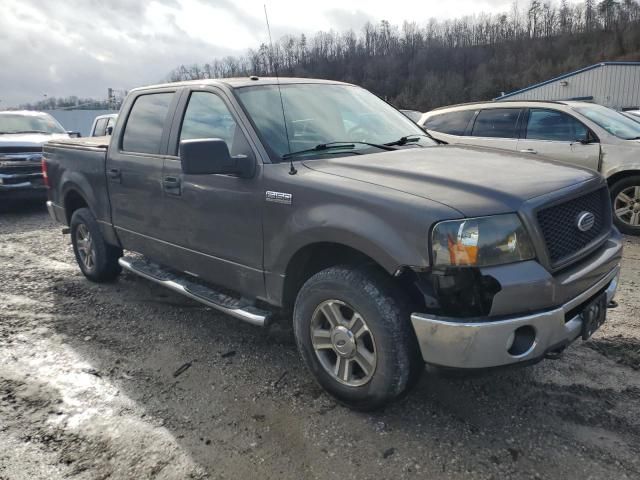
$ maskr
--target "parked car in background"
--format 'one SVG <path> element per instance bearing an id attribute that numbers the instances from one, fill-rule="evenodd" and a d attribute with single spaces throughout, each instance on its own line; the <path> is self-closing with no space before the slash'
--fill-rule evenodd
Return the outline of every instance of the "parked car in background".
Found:
<path id="1" fill-rule="evenodd" d="M 633 120 L 640 123 L 640 110 L 627 110 L 620 112 L 620 113 Z"/>
<path id="2" fill-rule="evenodd" d="M 598 171 L 607 179 L 610 188 L 615 222 L 620 230 L 629 234 L 640 235 L 640 124 L 616 111 L 597 104 L 573 101 L 503 101 L 467 104 L 437 109 L 424 114 L 418 123 L 435 137 L 450 144 L 465 144 L 499 148 L 561 161 Z"/>
<path id="3" fill-rule="evenodd" d="M 423 114 L 424 113 L 414 110 L 400 109 L 401 112 L 410 119 L 416 123 L 420 120 Z"/>
<path id="4" fill-rule="evenodd" d="M 444 367 L 474 369 L 533 362 L 558 353 L 575 340 L 588 338 L 602 323 L 617 286 L 623 239 L 612 225 L 607 185 L 598 173 L 557 163 L 531 160 L 519 153 L 455 145 L 438 145 L 416 124 L 373 94 L 352 84 L 310 79 L 252 77 L 175 83 L 136 89 L 128 94 L 108 147 L 101 137 L 47 143 L 44 164 L 50 183 L 48 207 L 53 218 L 69 227 L 76 260 L 83 274 L 92 281 L 113 281 L 123 268 L 249 323 L 264 327 L 274 315 L 291 319 L 300 354 L 321 386 L 342 402 L 360 410 L 380 407 L 399 396 L 414 383 L 426 362 Z"/>
<path id="5" fill-rule="evenodd" d="M 111 135 L 113 131 L 118 114 L 106 114 L 104 115 L 100 115 L 95 118 L 90 131 L 90 136 L 100 136 Z"/>
<path id="6" fill-rule="evenodd" d="M 28 111 L 1 111 L 0 116 L 0 203 L 12 200 L 39 199 L 46 200 L 46 189 L 41 169 L 41 162 L 43 146 L 46 142 L 52 140 L 67 139 L 71 135 L 51 115 L 42 112 Z"/>

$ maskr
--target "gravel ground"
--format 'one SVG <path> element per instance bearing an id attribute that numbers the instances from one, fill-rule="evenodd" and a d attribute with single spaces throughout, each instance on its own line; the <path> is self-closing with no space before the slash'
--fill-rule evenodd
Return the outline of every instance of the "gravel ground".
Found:
<path id="1" fill-rule="evenodd" d="M 315 385 L 301 363 L 289 330 L 280 326 L 265 330 L 249 326 L 130 274 L 123 274 L 115 284 L 93 285 L 79 273 L 67 239 L 40 208 L 0 214 L 0 479 L 130 479 L 239 478 L 284 479 L 321 478 L 362 479 L 495 479 L 516 478 L 611 479 L 640 478 L 640 240 L 627 238 L 618 308 L 611 311 L 608 321 L 591 341 L 572 345 L 559 361 L 548 360 L 528 368 L 496 371 L 469 378 L 446 378 L 427 371 L 415 391 L 380 414 L 355 413 L 338 405 Z"/>

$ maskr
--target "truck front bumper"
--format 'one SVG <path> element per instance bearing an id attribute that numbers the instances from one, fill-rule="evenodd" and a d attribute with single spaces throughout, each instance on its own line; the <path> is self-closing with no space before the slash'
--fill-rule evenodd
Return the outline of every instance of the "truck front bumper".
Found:
<path id="1" fill-rule="evenodd" d="M 420 347 L 423 358 L 426 363 L 446 367 L 465 369 L 487 368 L 537 360 L 543 358 L 546 353 L 562 348 L 574 341 L 581 335 L 582 325 L 582 309 L 601 292 L 605 291 L 608 304 L 614 297 L 618 284 L 620 268 L 616 266 L 597 282 L 584 292 L 559 307 L 533 314 L 506 317 L 493 321 L 489 318 L 470 321 L 450 318 L 445 318 L 423 313 L 412 313 L 411 319 Z M 526 347 L 519 348 L 518 354 L 509 353 L 516 339 Z"/>
<path id="2" fill-rule="evenodd" d="M 47 197 L 47 189 L 42 185 L 33 185 L 29 183 L 11 184 L 6 184 L 0 183 L 0 200 L 45 200 Z M 0 173 L 0 181 L 2 176 Z"/>

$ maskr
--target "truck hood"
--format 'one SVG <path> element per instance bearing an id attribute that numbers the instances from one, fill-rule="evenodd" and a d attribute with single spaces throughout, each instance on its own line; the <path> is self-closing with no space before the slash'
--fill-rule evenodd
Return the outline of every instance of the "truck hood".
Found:
<path id="1" fill-rule="evenodd" d="M 68 134 L 64 133 L 58 134 L 32 134 L 0 134 L 0 146 L 5 148 L 10 147 L 42 147 L 45 143 L 49 141 L 69 138 Z"/>
<path id="2" fill-rule="evenodd" d="M 373 154 L 326 159 L 308 160 L 302 164 L 315 171 L 369 183 L 373 186 L 393 189 L 441 203 L 458 210 L 465 216 L 479 216 L 517 211 L 526 200 L 595 178 L 597 174 L 584 169 L 572 167 L 544 159 L 536 159 L 507 151 L 488 148 L 456 145 L 407 149 Z"/>

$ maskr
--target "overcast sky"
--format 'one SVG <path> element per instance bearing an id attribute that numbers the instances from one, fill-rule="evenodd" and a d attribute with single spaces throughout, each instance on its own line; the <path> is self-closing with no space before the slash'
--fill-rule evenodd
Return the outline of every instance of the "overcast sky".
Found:
<path id="1" fill-rule="evenodd" d="M 171 70 L 181 64 L 201 63 L 220 56 L 239 54 L 266 41 L 263 7 L 265 0 L 2 0 L 0 19 L 0 109 L 49 96 L 66 96 L 73 95 L 106 98 L 108 87 L 127 89 L 164 80 Z M 399 25 L 405 20 L 425 23 L 431 18 L 451 18 L 475 13 L 509 11 L 512 0 L 422 0 L 416 1 L 394 0 L 274 0 L 266 1 L 274 40 L 285 34 L 314 33 L 319 30 L 360 30 L 367 20 L 376 23 L 383 19 Z"/>

